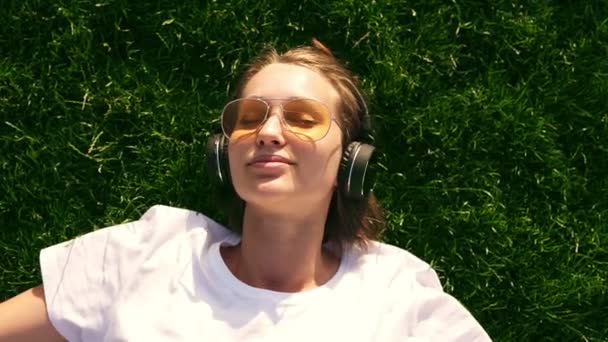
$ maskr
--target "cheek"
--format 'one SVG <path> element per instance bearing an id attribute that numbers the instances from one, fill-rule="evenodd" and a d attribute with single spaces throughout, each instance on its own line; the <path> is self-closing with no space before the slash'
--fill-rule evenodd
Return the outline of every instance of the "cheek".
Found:
<path id="1" fill-rule="evenodd" d="M 238 166 L 245 164 L 245 158 L 247 151 L 242 144 L 230 144 L 228 147 L 228 163 L 232 177 L 238 176 L 242 169 L 242 168 Z"/>
<path id="2" fill-rule="evenodd" d="M 332 134 L 328 136 L 331 138 L 329 146 L 330 146 L 327 151 L 328 168 L 333 172 L 337 173 L 337 171 L 341 162 L 343 149 L 342 142 L 342 135 L 340 130 L 334 126 L 330 132 Z"/>
<path id="3" fill-rule="evenodd" d="M 313 179 L 317 182 L 321 181 L 325 184 L 334 184 L 337 177 L 337 173 L 341 159 L 341 145 L 335 145 L 331 147 L 327 146 L 320 148 L 313 152 L 309 152 L 306 158 L 301 161 L 301 170 L 304 176 Z"/>

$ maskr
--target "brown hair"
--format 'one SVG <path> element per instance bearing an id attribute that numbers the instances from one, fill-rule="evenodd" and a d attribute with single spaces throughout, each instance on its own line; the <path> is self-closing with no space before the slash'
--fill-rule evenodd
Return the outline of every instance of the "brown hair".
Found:
<path id="1" fill-rule="evenodd" d="M 331 51 L 319 41 L 313 38 L 311 46 L 298 47 L 281 54 L 274 49 L 270 49 L 257 58 L 244 72 L 236 89 L 235 98 L 240 97 L 245 86 L 250 79 L 266 66 L 276 63 L 293 64 L 308 68 L 322 75 L 334 86 L 341 98 L 341 114 L 338 119 L 343 132 L 343 142 L 344 147 L 362 135 L 362 115 L 363 109 L 353 87 L 358 87 L 358 80 L 342 65 L 335 58 Z M 364 247 L 367 241 L 379 238 L 384 228 L 384 221 L 381 210 L 374 195 L 370 193 L 364 200 L 354 200 L 346 198 L 340 189 L 335 190 L 332 198 L 325 226 L 324 241 L 340 248 L 354 243 Z M 232 209 L 229 215 L 229 228 L 240 233 L 242 225 L 244 202 L 232 191 Z"/>

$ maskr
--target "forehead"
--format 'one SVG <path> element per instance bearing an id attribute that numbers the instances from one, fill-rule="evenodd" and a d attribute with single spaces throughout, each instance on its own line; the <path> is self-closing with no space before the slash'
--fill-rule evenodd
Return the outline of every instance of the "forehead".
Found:
<path id="1" fill-rule="evenodd" d="M 252 77 L 246 85 L 242 93 L 242 97 L 283 98 L 294 98 L 294 97 L 315 99 L 335 109 L 339 100 L 339 96 L 336 90 L 326 78 L 314 71 L 305 67 L 297 65 L 280 63 L 274 63 L 265 67 Z"/>

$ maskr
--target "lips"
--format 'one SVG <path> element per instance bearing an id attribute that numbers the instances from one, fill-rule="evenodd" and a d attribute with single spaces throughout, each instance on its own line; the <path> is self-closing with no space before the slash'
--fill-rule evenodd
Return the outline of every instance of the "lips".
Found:
<path id="1" fill-rule="evenodd" d="M 271 163 L 282 163 L 291 165 L 294 164 L 290 159 L 283 157 L 279 155 L 260 155 L 255 157 L 247 164 L 250 165 L 258 164 Z"/>

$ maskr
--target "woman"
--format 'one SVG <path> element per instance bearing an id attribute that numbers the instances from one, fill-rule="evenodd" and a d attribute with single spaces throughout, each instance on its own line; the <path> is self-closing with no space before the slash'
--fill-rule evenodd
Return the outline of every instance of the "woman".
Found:
<path id="1" fill-rule="evenodd" d="M 283 54 L 268 51 L 245 72 L 235 99 L 227 104 L 222 114 L 223 135 L 213 137 L 210 145 L 212 173 L 234 190 L 237 204 L 229 230 L 201 214 L 186 210 L 159 206 L 153 207 L 138 221 L 103 229 L 41 251 L 43 284 L 0 305 L 0 331 L 0 340 L 61 340 L 62 336 L 71 341 L 208 341 L 402 341 L 408 339 L 442 341 L 486 341 L 490 338 L 462 305 L 444 292 L 433 269 L 406 251 L 375 241 L 383 224 L 373 197 L 365 191 L 366 170 L 373 147 L 362 143 L 369 130 L 367 109 L 353 78 L 321 43 L 313 39 L 313 46 L 293 49 Z"/>

